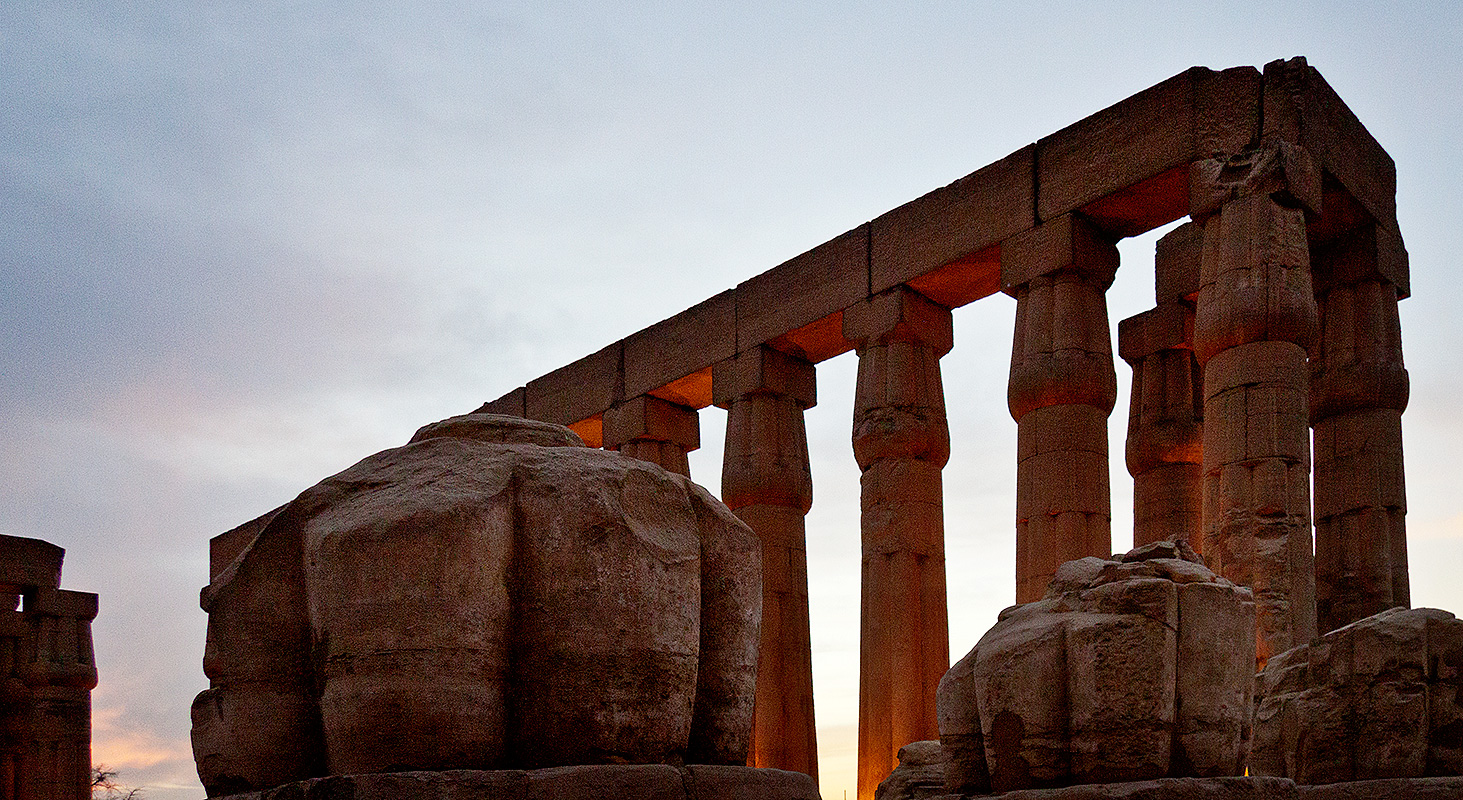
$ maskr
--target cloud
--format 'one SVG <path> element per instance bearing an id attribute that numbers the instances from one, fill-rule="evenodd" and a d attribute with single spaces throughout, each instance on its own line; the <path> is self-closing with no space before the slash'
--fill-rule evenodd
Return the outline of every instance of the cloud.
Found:
<path id="1" fill-rule="evenodd" d="M 150 732 L 126 728 L 121 724 L 126 714 L 126 707 L 93 708 L 93 738 L 92 749 L 94 762 L 106 765 L 120 771 L 153 767 L 168 761 L 192 761 L 191 747 L 187 742 L 167 741 Z"/>

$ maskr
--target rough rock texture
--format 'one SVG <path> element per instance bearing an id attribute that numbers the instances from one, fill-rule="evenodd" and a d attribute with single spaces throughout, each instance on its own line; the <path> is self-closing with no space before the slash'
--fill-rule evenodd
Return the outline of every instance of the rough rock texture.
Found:
<path id="1" fill-rule="evenodd" d="M 1109 561 L 1091 557 L 1062 564 L 1042 601 L 1003 610 L 999 622 L 942 679 L 937 698 L 942 743 L 947 754 L 947 786 L 950 791 L 971 793 L 1177 777 L 1215 777 L 1241 774 L 1249 740 L 1254 610 L 1252 594 L 1207 570 L 1186 543 L 1156 542 Z"/>
<path id="2" fill-rule="evenodd" d="M 678 769 L 665 765 L 585 765 L 534 770 L 462 770 L 341 775 L 294 782 L 266 790 L 232 795 L 226 800 L 603 800 L 608 797 L 629 800 L 820 800 L 815 782 L 805 774 L 780 770 L 714 765 L 692 765 Z"/>
<path id="3" fill-rule="evenodd" d="M 1251 774 L 1286 776 L 1306 785 L 1388 778 L 1463 775 L 1463 622 L 1438 609 L 1391 609 L 1338 629 L 1310 643 L 1275 656 L 1256 680 L 1255 738 L 1250 764 Z"/>
<path id="4" fill-rule="evenodd" d="M 999 800 L 1298 800 L 1303 796 L 1295 783 L 1287 779 L 1268 777 L 1241 777 L 1195 778 L 1190 777 L 1104 784 L 1093 784 L 1059 788 L 1018 790 L 998 795 Z M 931 800 L 956 800 L 970 795 L 943 795 Z"/>
<path id="5" fill-rule="evenodd" d="M 1434 777 L 1430 778 L 1395 778 L 1300 787 L 1300 797 L 1304 800 L 1463 800 L 1463 777 Z"/>
<path id="6" fill-rule="evenodd" d="M 945 769 L 946 757 L 939 741 L 918 741 L 902 746 L 898 752 L 899 765 L 876 787 L 875 800 L 915 800 L 943 794 L 945 790 Z"/>
<path id="7" fill-rule="evenodd" d="M 202 594 L 210 618 L 205 668 L 212 685 L 194 702 L 193 750 L 209 795 L 261 789 L 328 774 L 621 763 L 745 763 L 755 675 L 760 597 L 759 550 L 754 534 L 719 502 L 689 480 L 637 459 L 585 448 L 567 428 L 508 417 L 474 413 L 425 427 L 406 446 L 376 454 L 305 492 L 277 513 Z"/>

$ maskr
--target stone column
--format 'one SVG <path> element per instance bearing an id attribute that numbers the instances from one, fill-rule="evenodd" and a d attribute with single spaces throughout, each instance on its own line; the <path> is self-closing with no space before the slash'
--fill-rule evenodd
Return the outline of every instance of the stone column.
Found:
<path id="1" fill-rule="evenodd" d="M 33 607 L 24 612 L 31 631 L 18 672 L 30 695 L 29 743 L 20 761 L 19 800 L 77 800 L 91 796 L 91 724 L 90 691 L 98 684 L 90 626 L 97 613 L 97 595 L 42 587 L 26 598 Z"/>
<path id="2" fill-rule="evenodd" d="M 1399 241 L 1372 222 L 1318 252 L 1314 265 L 1321 331 L 1310 357 L 1310 418 L 1314 431 L 1316 546 L 1316 598 L 1319 633 L 1324 633 L 1389 608 L 1410 605 L 1405 524 L 1406 505 L 1400 419 L 1408 401 L 1409 381 L 1403 363 L 1398 307 L 1399 285 L 1406 282 L 1406 254 Z"/>
<path id="3" fill-rule="evenodd" d="M 1194 332 L 1195 354 L 1204 370 L 1203 406 L 1203 550 L 1208 566 L 1234 582 L 1251 587 L 1255 595 L 1257 664 L 1315 636 L 1314 581 L 1311 538 L 1307 347 L 1314 334 L 1317 310 L 1312 290 L 1304 208 L 1319 206 L 1320 175 L 1303 150 L 1279 141 L 1227 159 L 1196 162 L 1191 170 L 1191 214 L 1204 230 L 1201 273 Z"/>
<path id="4" fill-rule="evenodd" d="M 843 335 L 857 345 L 859 364 L 852 437 L 855 457 L 862 471 L 862 575 L 859 712 L 858 799 L 872 800 L 879 783 L 898 765 L 898 750 L 910 742 L 939 739 L 934 693 L 949 664 L 943 529 L 942 469 L 949 457 L 949 439 L 938 359 L 953 347 L 951 311 L 902 286 L 844 310 Z"/>
<path id="5" fill-rule="evenodd" d="M 748 766 L 786 769 L 817 777 L 816 736 L 814 722 L 804 518 L 812 503 L 812 486 L 803 411 L 815 404 L 815 375 L 812 363 L 762 345 L 713 366 L 713 403 L 728 410 L 722 478 L 722 500 L 757 533 L 762 543 L 763 609 L 754 719 Z"/>
<path id="6" fill-rule="evenodd" d="M 699 448 L 699 418 L 697 410 L 648 395 L 642 395 L 606 411 L 603 418 L 603 445 L 605 449 L 616 450 L 625 455 L 657 464 L 669 471 L 690 477 L 687 453 Z"/>
<path id="7" fill-rule="evenodd" d="M 1134 479 L 1134 547 L 1162 540 L 1186 539 L 1197 552 L 1202 548 L 1201 528 L 1202 376 L 1192 351 L 1193 308 L 1180 287 L 1192 284 L 1197 289 L 1202 231 L 1191 223 L 1176 229 L 1159 241 L 1156 259 L 1158 306 L 1119 323 L 1119 354 L 1133 369 L 1126 455 L 1127 468 Z"/>
<path id="8" fill-rule="evenodd" d="M 1118 263 L 1117 249 L 1094 225 L 1078 215 L 1068 213 L 1003 242 L 1001 256 L 1003 289 L 1018 300 L 1008 395 L 1009 410 L 1018 424 L 1016 591 L 1018 604 L 1040 599 L 1058 566 L 1071 559 L 1111 555 L 1107 420 L 1115 402 L 1116 388 L 1105 299 Z"/>

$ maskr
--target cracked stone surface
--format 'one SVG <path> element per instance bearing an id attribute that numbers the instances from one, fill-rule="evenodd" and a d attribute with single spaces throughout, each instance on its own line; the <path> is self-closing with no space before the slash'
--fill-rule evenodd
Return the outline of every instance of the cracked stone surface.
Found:
<path id="1" fill-rule="evenodd" d="M 941 740 L 946 756 L 947 790 L 960 793 L 984 793 L 1085 784 L 1128 782 L 1167 777 L 1216 777 L 1242 774 L 1248 747 L 1253 666 L 1254 602 L 1250 591 L 1210 572 L 1186 543 L 1159 541 L 1106 561 L 1092 556 L 1063 564 L 1040 601 L 1007 608 L 979 643 L 944 676 L 937 695 Z"/>
<path id="2" fill-rule="evenodd" d="M 1256 681 L 1255 746 L 1250 765 L 1252 774 L 1285 776 L 1305 785 L 1384 779 L 1463 775 L 1463 623 L 1448 612 L 1429 608 L 1410 609 L 1394 608 L 1365 618 L 1272 658 Z"/>
<path id="3" fill-rule="evenodd" d="M 407 445 L 370 456 L 249 526 L 235 556 L 224 558 L 201 600 L 210 618 L 204 667 L 212 682 L 193 704 L 193 745 L 200 776 L 209 796 L 259 790 L 319 776 L 423 770 L 538 768 L 607 763 L 745 764 L 751 723 L 761 599 L 760 548 L 753 532 L 699 485 L 650 463 L 587 447 L 567 428 L 497 415 L 471 414 L 426 426 Z"/>

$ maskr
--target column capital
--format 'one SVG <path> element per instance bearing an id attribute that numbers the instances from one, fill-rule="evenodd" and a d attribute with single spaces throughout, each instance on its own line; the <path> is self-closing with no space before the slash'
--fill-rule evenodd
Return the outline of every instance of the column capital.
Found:
<path id="1" fill-rule="evenodd" d="M 950 310 L 926 298 L 909 287 L 900 285 L 844 309 L 842 326 L 844 339 L 857 343 L 859 349 L 892 341 L 908 341 L 928 346 L 939 356 L 945 355 L 953 348 L 953 324 Z"/>
<path id="2" fill-rule="evenodd" d="M 1116 245 L 1093 223 L 1078 213 L 1068 213 L 1021 232 L 1001 242 L 1001 271 L 1002 291 L 1014 297 L 1020 288 L 1037 278 L 1068 270 L 1075 271 L 1106 289 L 1112 283 L 1119 261 Z"/>
<path id="3" fill-rule="evenodd" d="M 1204 240 L 1201 269 L 1201 287 L 1197 297 L 1193 347 L 1201 365 L 1224 349 L 1261 341 L 1289 341 L 1303 348 L 1311 347 L 1317 328 L 1317 308 L 1311 281 L 1309 246 L 1303 210 L 1278 202 L 1274 194 L 1254 193 L 1232 199 L 1204 223 Z"/>
<path id="4" fill-rule="evenodd" d="M 713 404 L 728 410 L 736 399 L 750 394 L 765 393 L 790 397 L 804 409 L 813 407 L 816 403 L 815 367 L 811 362 L 764 345 L 760 345 L 713 365 L 712 382 Z"/>
<path id="5" fill-rule="evenodd" d="M 1304 148 L 1282 139 L 1273 138 L 1255 148 L 1228 156 L 1200 160 L 1191 163 L 1189 181 L 1189 214 L 1198 223 L 1217 212 L 1226 202 L 1250 195 L 1263 194 L 1288 207 L 1299 207 L 1313 214 L 1320 213 L 1322 194 L 1321 171 L 1316 161 Z"/>
<path id="6" fill-rule="evenodd" d="M 669 442 L 688 452 L 699 448 L 699 416 L 697 410 L 648 395 L 641 395 L 606 411 L 603 418 L 603 446 L 607 449 L 615 449 L 634 440 L 645 439 Z"/>

